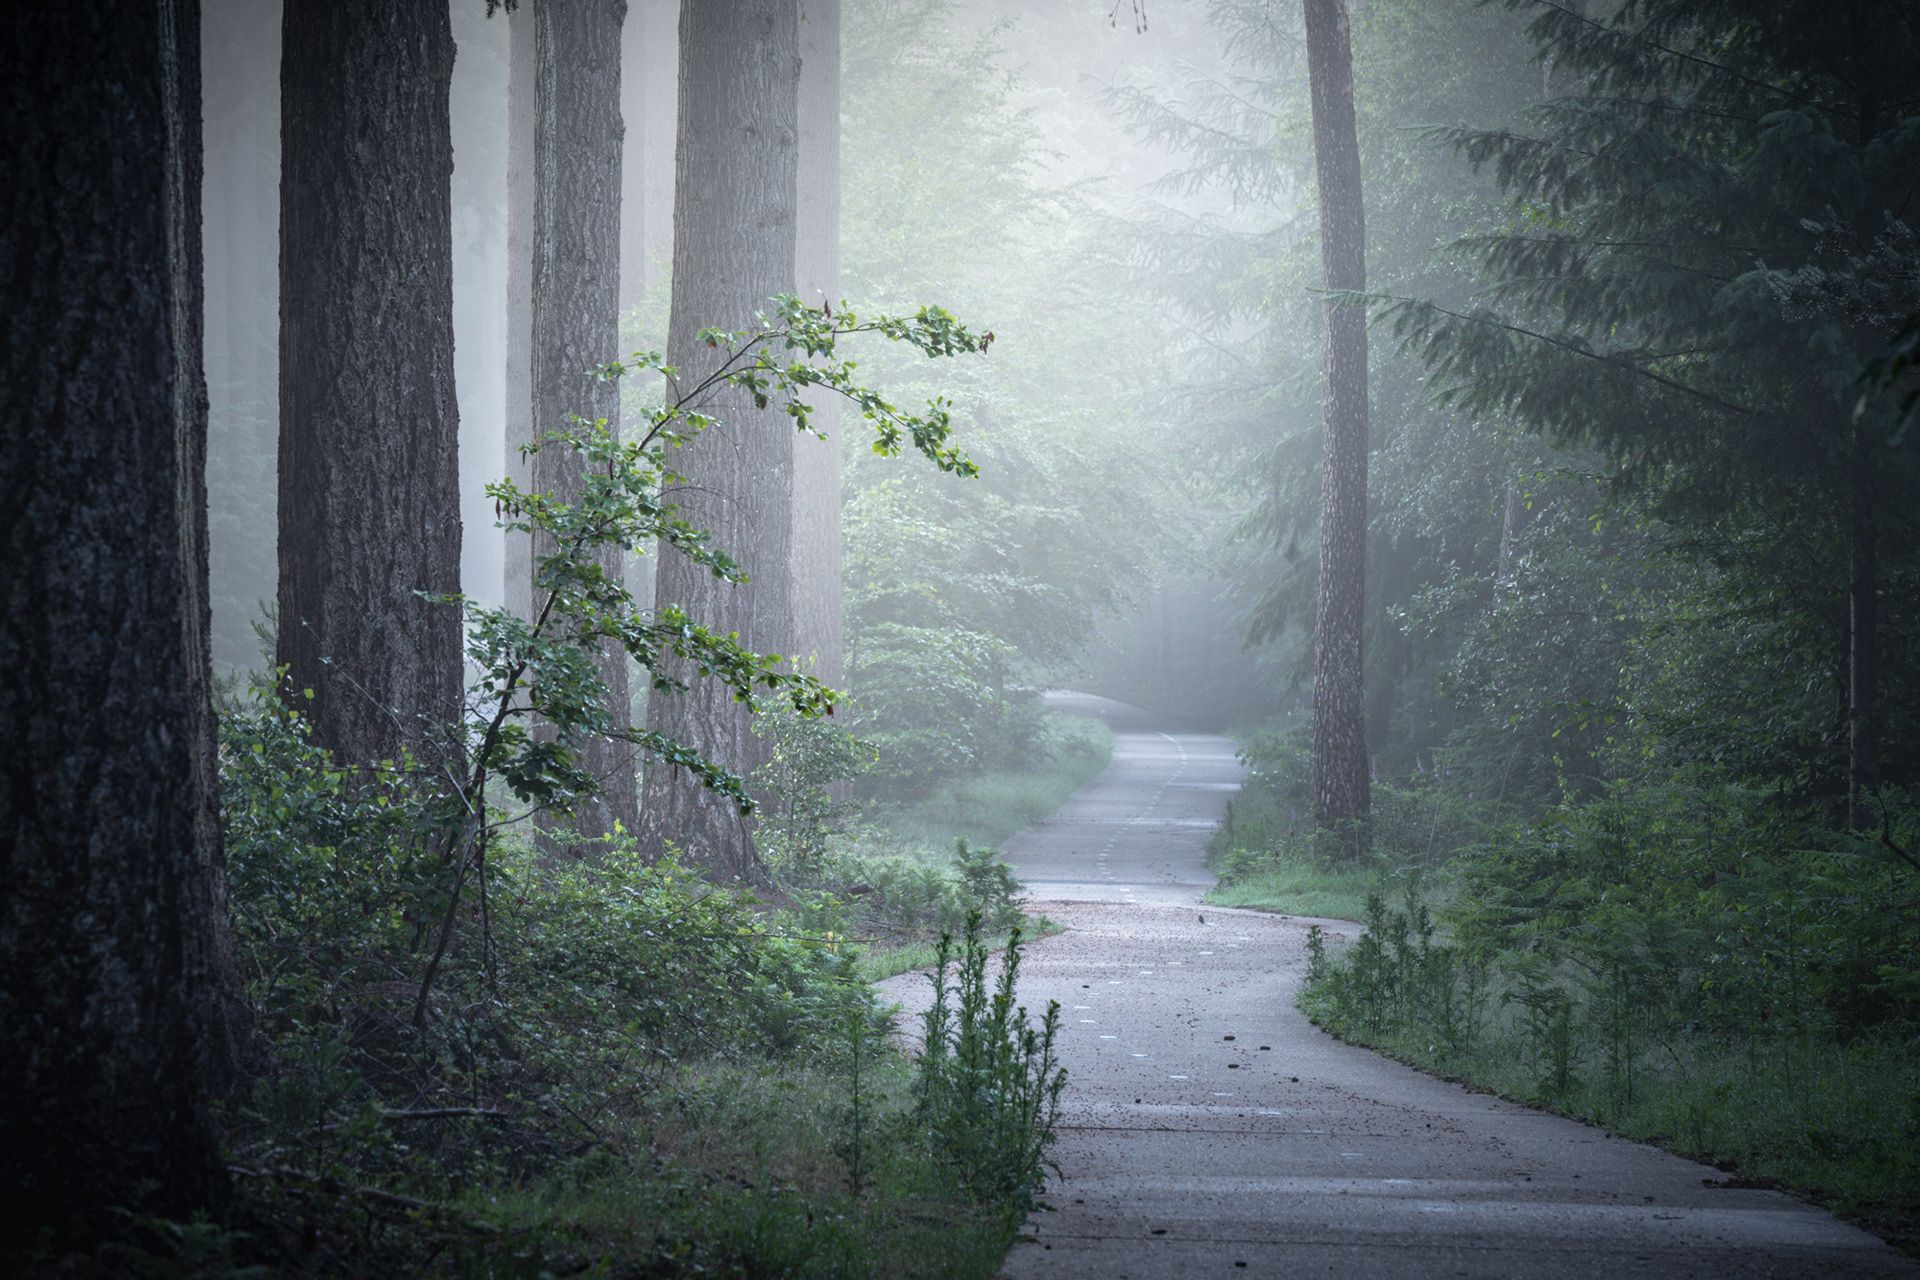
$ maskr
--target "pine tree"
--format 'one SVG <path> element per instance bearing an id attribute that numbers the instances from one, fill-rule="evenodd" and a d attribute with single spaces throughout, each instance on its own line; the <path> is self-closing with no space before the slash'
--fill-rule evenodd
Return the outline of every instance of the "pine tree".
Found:
<path id="1" fill-rule="evenodd" d="M 746 0 L 727 5 L 684 4 L 681 15 L 674 261 L 668 356 L 686 385 L 712 367 L 717 353 L 698 337 L 703 328 L 747 331 L 773 295 L 792 291 L 795 261 L 799 55 L 797 0 Z M 725 423 L 678 451 L 675 467 L 688 481 L 673 497 L 682 518 L 712 533 L 714 542 L 743 565 L 753 580 L 732 587 L 682 556 L 667 554 L 657 570 L 656 606 L 680 606 L 718 631 L 734 632 L 755 652 L 788 653 L 793 639 L 790 571 L 795 431 L 783 412 L 757 409 L 746 392 L 733 388 L 704 410 Z M 746 821 L 735 808 L 665 761 L 648 760 L 644 781 L 642 845 L 655 855 L 672 842 L 714 875 L 762 877 Z M 750 730 L 749 709 L 714 681 L 697 681 L 686 695 L 653 700 L 649 727 L 694 748 L 742 776 L 751 775 L 765 746 Z"/>
<path id="2" fill-rule="evenodd" d="M 1364 309 L 1332 296 L 1325 304 L 1324 409 L 1319 595 L 1315 616 L 1314 763 L 1316 817 L 1324 827 L 1364 820 L 1369 808 L 1369 767 L 1365 730 L 1364 634 L 1367 521 L 1367 341 Z M 1365 290 L 1365 220 L 1353 85 L 1351 42 L 1345 0 L 1305 0 L 1305 21 L 1319 199 L 1323 285 L 1330 295 Z"/>
<path id="3" fill-rule="evenodd" d="M 520 448 L 566 428 L 572 416 L 618 422 L 617 385 L 592 376 L 592 369 L 618 356 L 623 126 L 620 115 L 623 0 L 565 3 L 554 0 L 523 0 L 510 17 L 509 253 L 508 448 L 510 472 L 537 491 L 571 502 L 582 481 L 579 455 L 568 449 L 536 449 L 527 461 Z M 585 764 L 601 788 L 583 801 L 572 819 L 583 835 L 597 837 L 637 826 L 637 771 L 632 748 L 606 737 L 585 744 Z M 543 540 L 509 538 L 508 600 L 524 613 L 539 593 L 533 581 L 534 563 L 554 549 Z M 610 643 L 602 648 L 597 664 L 615 726 L 630 723 L 626 655 Z M 619 548 L 607 548 L 603 570 L 616 577 L 625 571 Z"/>
<path id="4" fill-rule="evenodd" d="M 205 387 L 201 359 L 199 6 L 189 0 L 32 6 L 12 15 L 0 63 L 14 121 L 0 231 L 0 273 L 7 281 L 4 473 L 19 484 L 0 554 L 8 566 L 0 654 L 11 677 L 0 691 L 0 871 L 7 888 L 0 928 L 0 1177 L 4 1230 L 120 1231 L 119 1209 L 185 1215 L 220 1203 L 226 1180 L 206 1102 L 232 1076 L 224 889 L 216 812 L 204 516 Z"/>
<path id="5" fill-rule="evenodd" d="M 283 32 L 282 99 L 278 662 L 286 668 L 285 687 L 311 717 L 316 741 L 350 763 L 396 758 L 408 747 L 430 760 L 453 750 L 462 707 L 463 653 L 459 610 L 432 598 L 459 591 L 461 533 L 453 365 L 449 90 L 454 52 L 448 12 L 432 5 L 392 5 L 379 0 L 287 5 Z"/>
<path id="6" fill-rule="evenodd" d="M 1883 741 L 1889 723 L 1882 646 L 1909 628 L 1907 610 L 1889 627 L 1886 548 L 1898 546 L 1903 576 L 1912 518 L 1913 456 L 1892 446 L 1893 414 L 1880 405 L 1855 418 L 1861 376 L 1916 304 L 1912 230 L 1897 214 L 1920 153 L 1914 89 L 1920 14 L 1862 2 L 1833 5 L 1635 0 L 1602 19 L 1565 6 L 1509 0 L 1534 16 L 1529 31 L 1567 89 L 1522 130 L 1451 129 L 1434 132 L 1475 166 L 1491 169 L 1513 200 L 1508 225 L 1470 241 L 1491 302 L 1471 309 L 1403 299 L 1388 310 L 1397 328 L 1468 411 L 1513 418 L 1564 443 L 1594 445 L 1611 460 L 1621 490 L 1639 495 L 1653 514 L 1695 538 L 1751 603 L 1777 616 L 1802 616 L 1836 639 L 1826 647 L 1841 700 L 1831 740 L 1852 823 L 1864 825 L 1884 776 Z"/>

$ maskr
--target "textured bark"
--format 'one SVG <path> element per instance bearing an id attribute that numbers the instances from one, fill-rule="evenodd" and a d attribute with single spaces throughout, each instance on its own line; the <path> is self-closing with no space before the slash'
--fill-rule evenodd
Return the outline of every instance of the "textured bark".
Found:
<path id="1" fill-rule="evenodd" d="M 838 302 L 840 213 L 840 0 L 801 0 L 799 29 L 800 71 L 798 107 L 799 145 L 796 260 L 796 283 L 799 296 L 808 303 Z M 793 566 L 794 654 L 813 661 L 813 674 L 837 687 L 844 675 L 841 448 L 838 398 L 815 396 L 814 423 L 827 439 L 799 438 L 795 440 Z"/>
<path id="2" fill-rule="evenodd" d="M 184 745 L 193 771 L 194 845 L 205 897 L 199 908 L 209 922 L 204 931 L 211 1000 L 218 1002 L 204 1022 L 208 1033 L 202 1042 L 202 1083 L 211 1093 L 225 1093 L 238 1080 L 249 1019 L 242 981 L 230 941 L 227 873 L 220 816 L 217 720 L 212 700 L 212 637 L 207 480 L 209 399 L 205 365 L 205 274 L 202 209 L 204 187 L 200 10 L 196 1 L 163 0 L 167 158 L 168 255 L 173 339 L 176 506 L 182 586 L 180 647 L 188 666 L 183 688 L 194 723 Z"/>
<path id="3" fill-rule="evenodd" d="M 389 4 L 382 0 L 294 0 L 286 7 L 282 61 L 281 268 L 278 657 L 294 695 L 307 688 L 316 741 L 351 763 L 395 757 L 404 745 L 442 759 L 461 715 L 463 664 L 459 610 L 415 594 L 458 591 L 461 537 L 453 367 L 449 91 L 454 51 L 445 5 Z"/>
<path id="4" fill-rule="evenodd" d="M 592 379 L 590 369 L 618 355 L 622 146 L 620 63 L 625 0 L 530 0 L 520 7 L 532 21 L 514 32 L 516 41 L 531 37 L 533 92 L 529 230 L 522 247 L 530 254 L 527 342 L 531 430 L 536 438 L 568 428 L 569 415 L 617 421 L 617 385 Z M 594 738 L 583 748 L 583 764 L 600 780 L 601 790 L 577 809 L 572 822 L 584 836 L 599 837 L 638 825 L 635 749 L 609 738 Z M 551 447 L 534 453 L 529 480 L 534 489 L 568 502 L 578 497 L 584 475 L 576 453 Z M 628 659 L 621 648 L 608 644 L 598 656 L 598 674 L 608 689 L 608 713 L 621 728 L 629 723 Z M 617 578 L 623 571 L 623 552 L 609 547 L 603 568 Z M 536 536 L 531 549 L 535 559 L 555 550 L 549 540 Z M 524 49 L 515 50 L 515 69 L 524 71 Z"/>
<path id="5" fill-rule="evenodd" d="M 224 1009 L 216 971 L 226 953 L 219 901 L 202 512 L 198 510 L 206 399 L 199 355 L 199 11 L 193 0 L 127 0 L 90 5 L 34 5 L 11 15 L 0 64 L 10 104 L 0 268 L 9 302 L 0 410 L 7 424 L 0 464 L 13 495 L 0 554 L 7 566 L 0 657 L 10 677 L 0 694 L 0 876 L 0 1136 L 0 1229 L 116 1230 L 115 1206 L 180 1215 L 221 1202 L 226 1184 L 204 1098 L 224 1068 Z"/>
<path id="6" fill-rule="evenodd" d="M 1363 309 L 1337 305 L 1330 300 L 1324 305 L 1324 429 L 1321 550 L 1316 623 L 1314 746 L 1316 817 L 1323 826 L 1365 817 L 1369 807 L 1369 772 L 1364 723 L 1363 632 L 1367 498 L 1367 341 Z M 1325 289 L 1356 292 L 1365 288 L 1365 226 L 1354 100 L 1349 26 L 1344 0 L 1304 0 Z"/>
<path id="7" fill-rule="evenodd" d="M 747 330 L 770 296 L 794 286 L 798 116 L 798 0 L 744 0 L 734 4 L 685 4 L 681 16 L 673 294 L 667 354 L 686 382 L 713 368 L 718 355 L 694 339 L 703 326 Z M 792 616 L 790 582 L 794 432 L 782 411 L 756 411 L 743 393 L 717 396 L 709 411 L 724 421 L 674 457 L 690 483 L 674 495 L 685 518 L 705 529 L 754 576 L 750 583 L 730 587 L 676 554 L 665 555 L 657 573 L 656 602 L 679 605 L 719 632 L 735 632 L 754 650 L 789 652 Z M 657 854 L 670 840 L 713 875 L 761 877 L 746 821 L 682 770 L 649 761 L 645 775 L 642 848 Z M 651 725 L 740 773 L 750 772 L 762 753 L 745 708 L 714 682 L 694 679 L 690 693 L 652 699 Z"/>

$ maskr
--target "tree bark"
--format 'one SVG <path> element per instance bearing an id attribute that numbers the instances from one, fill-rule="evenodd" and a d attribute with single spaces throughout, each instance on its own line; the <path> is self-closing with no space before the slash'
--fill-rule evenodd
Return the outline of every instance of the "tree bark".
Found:
<path id="1" fill-rule="evenodd" d="M 618 423 L 618 386 L 591 378 L 591 369 L 619 355 L 621 192 L 622 188 L 621 55 L 625 0 L 525 0 L 514 20 L 511 76 L 521 84 L 532 70 L 531 131 L 510 140 L 510 168 L 514 142 L 531 182 L 512 211 L 526 218 L 526 235 L 514 241 L 514 251 L 526 254 L 527 308 L 523 334 L 530 405 L 521 427 L 537 440 L 568 427 L 571 415 Z M 583 744 L 583 764 L 600 782 L 600 791 L 580 803 L 572 817 L 579 834 L 594 839 L 638 826 L 635 749 L 613 739 L 598 736 Z M 528 479 L 533 489 L 564 501 L 578 500 L 584 474 L 577 454 L 564 448 L 543 448 L 532 456 Z M 627 656 L 618 645 L 607 644 L 595 659 L 613 724 L 624 729 L 630 722 Z M 525 568 L 530 609 L 533 563 L 556 549 L 546 536 L 535 536 Z M 624 552 L 608 547 L 602 567 L 617 579 L 624 573 Z"/>
<path id="2" fill-rule="evenodd" d="M 201 357 L 199 8 L 193 0 L 127 0 L 97 5 L 34 5 L 12 16 L 0 64 L 11 106 L 0 258 L 9 304 L 0 411 L 8 425 L 0 461 L 15 495 L 0 549 L 7 567 L 0 658 L 9 674 L 0 696 L 0 868 L 0 1176 L 0 1233 L 49 1227 L 74 1234 L 117 1230 L 117 1207 L 181 1216 L 222 1203 L 226 1182 L 205 1100 L 227 1074 L 224 893 L 213 782 L 203 491 L 206 403 Z"/>
<path id="3" fill-rule="evenodd" d="M 1314 743 L 1316 817 L 1322 827 L 1364 819 L 1369 809 L 1369 766 L 1365 739 L 1363 631 L 1367 502 L 1367 341 L 1364 310 L 1329 300 L 1324 304 L 1324 425 L 1321 550 L 1317 608 Z M 1357 291 L 1365 289 L 1365 231 L 1349 26 L 1344 0 L 1304 0 L 1322 246 L 1323 284 L 1328 291 Z"/>
<path id="4" fill-rule="evenodd" d="M 188 668 L 184 686 L 194 723 L 185 744 L 193 769 L 194 843 L 205 899 L 199 906 L 210 923 L 204 931 L 211 999 L 218 1003 L 206 1020 L 208 1035 L 202 1045 L 202 1082 L 212 1095 L 227 1093 L 239 1079 L 251 1021 L 229 930 L 228 882 L 219 799 L 218 722 L 213 703 L 210 550 L 207 477 L 209 396 L 205 367 L 205 266 L 203 219 L 204 167 L 201 15 L 197 0 L 162 0 L 166 73 L 168 260 L 172 288 L 178 532 L 182 585 L 182 648 Z"/>
<path id="5" fill-rule="evenodd" d="M 840 0 L 802 0 L 799 27 L 798 167 L 796 277 L 797 294 L 808 304 L 838 303 L 840 212 Z M 838 399 L 815 396 L 813 422 L 827 439 L 802 437 L 795 439 L 793 565 L 794 652 L 799 659 L 812 661 L 814 675 L 837 688 L 845 675 L 842 564 L 842 461 Z"/>
<path id="6" fill-rule="evenodd" d="M 746 0 L 731 4 L 684 4 L 681 15 L 673 292 L 668 353 L 685 386 L 715 367 L 718 354 L 695 339 L 701 327 L 747 330 L 770 296 L 793 288 L 795 274 L 798 96 L 798 0 Z M 657 572 L 656 603 L 685 606 L 694 618 L 761 651 L 788 652 L 792 636 L 791 556 L 794 430 L 780 410 L 756 411 L 744 393 L 718 395 L 708 410 L 723 421 L 674 456 L 688 483 L 673 495 L 683 517 L 706 530 L 752 574 L 752 582 L 729 587 L 679 555 L 666 554 Z M 763 878 L 745 819 L 683 770 L 649 760 L 645 775 L 642 848 L 655 857 L 671 842 L 716 877 Z M 721 687 L 682 670 L 694 687 L 686 694 L 651 699 L 651 725 L 737 772 L 749 774 L 762 755 L 746 709 Z"/>
<path id="7" fill-rule="evenodd" d="M 449 94 L 454 51 L 446 6 L 363 0 L 302 0 L 286 6 L 282 62 L 279 605 L 278 656 L 297 707 L 308 688 L 315 739 L 344 761 L 361 764 L 396 757 L 405 746 L 436 762 L 451 754 L 461 715 L 463 660 L 459 610 L 416 594 L 459 591 L 461 533 L 453 362 Z"/>

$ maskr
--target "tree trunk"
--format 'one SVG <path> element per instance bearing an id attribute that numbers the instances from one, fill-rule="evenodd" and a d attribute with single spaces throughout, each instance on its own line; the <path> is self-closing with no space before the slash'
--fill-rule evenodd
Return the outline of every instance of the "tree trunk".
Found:
<path id="1" fill-rule="evenodd" d="M 212 626 L 207 476 L 209 397 L 205 368 L 205 268 L 203 222 L 204 167 L 201 15 L 197 0 L 163 0 L 163 52 L 166 61 L 168 262 L 172 286 L 172 332 L 175 370 L 173 414 L 176 432 L 176 503 L 182 583 L 182 648 L 188 668 L 184 688 L 194 722 L 185 744 L 193 772 L 194 843 L 205 899 L 200 908 L 210 922 L 204 931 L 211 998 L 219 1003 L 207 1020 L 208 1037 L 203 1046 L 202 1083 L 212 1095 L 225 1094 L 238 1081 L 250 1019 L 229 929 L 228 881 L 220 813 L 217 718 L 212 697 Z"/>
<path id="2" fill-rule="evenodd" d="M 838 303 L 840 212 L 840 0 L 802 0 L 799 27 L 800 67 L 798 108 L 799 142 L 796 262 L 796 291 L 807 304 Z M 813 675 L 837 687 L 844 677 L 841 450 L 838 400 L 816 395 L 814 425 L 828 437 L 795 439 L 793 564 L 794 654 L 813 663 Z"/>
<path id="3" fill-rule="evenodd" d="M 1364 310 L 1328 300 L 1323 308 L 1325 385 L 1321 552 L 1317 607 L 1314 742 L 1316 817 L 1323 827 L 1364 818 L 1369 808 L 1369 770 L 1364 728 L 1363 628 L 1367 502 L 1367 344 Z M 1344 0 L 1305 0 L 1304 5 L 1320 215 L 1324 287 L 1331 292 L 1365 289 L 1365 230 L 1349 29 Z"/>
<path id="4" fill-rule="evenodd" d="M 533 88 L 531 152 L 531 194 L 518 211 L 530 217 L 528 233 L 517 245 L 530 256 L 526 347 L 531 405 L 526 427 L 536 439 L 568 428 L 570 415 L 618 422 L 618 386 L 590 377 L 593 367 L 619 356 L 621 189 L 621 36 L 626 0 L 526 0 L 514 31 L 513 70 L 524 76 L 530 54 Z M 624 743 L 599 736 L 583 744 L 583 764 L 600 781 L 601 791 L 579 804 L 572 821 L 583 837 L 598 838 L 638 825 L 635 750 Z M 532 457 L 529 480 L 534 489 L 570 503 L 578 498 L 584 477 L 578 455 L 565 448 L 544 448 Z M 630 723 L 627 655 L 610 643 L 597 654 L 597 665 L 613 722 L 623 728 Z M 616 579 L 624 572 L 624 552 L 608 547 L 602 567 Z M 548 538 L 536 535 L 530 551 L 535 560 L 556 550 Z"/>
<path id="5" fill-rule="evenodd" d="M 0 465 L 15 495 L 0 550 L 7 567 L 0 659 L 9 675 L 0 696 L 0 856 L 0 1191 L 7 1199 L 0 1230 L 118 1231 L 117 1207 L 181 1216 L 222 1202 L 226 1182 L 205 1100 L 227 1074 L 228 1010 L 218 981 L 227 954 L 213 768 L 201 466 L 207 425 L 201 354 L 199 9 L 192 0 L 30 6 L 12 17 L 0 64 L 12 104 L 0 256 L 9 302 L 0 411 L 8 425 Z"/>
<path id="6" fill-rule="evenodd" d="M 793 288 L 795 263 L 798 102 L 798 0 L 745 0 L 730 4 L 684 4 L 681 17 L 673 294 L 668 351 L 684 386 L 715 366 L 717 355 L 694 337 L 703 326 L 747 330 L 770 296 Z M 689 482 L 674 495 L 684 519 L 709 531 L 754 579 L 731 587 L 679 555 L 666 554 L 658 570 L 656 603 L 685 606 L 695 619 L 758 650 L 788 651 L 791 639 L 792 486 L 795 431 L 780 410 L 756 411 L 745 394 L 727 391 L 706 410 L 722 420 L 673 459 Z M 716 876 L 763 877 L 746 823 L 731 805 L 710 795 L 687 771 L 649 760 L 645 777 L 642 847 L 655 856 L 671 841 Z M 762 756 L 746 709 L 717 684 L 681 671 L 694 685 L 685 695 L 655 697 L 650 706 L 651 726 L 745 775 Z"/>
<path id="7" fill-rule="evenodd" d="M 449 91 L 454 51 L 446 6 L 363 0 L 308 0 L 287 5 L 282 58 L 279 602 L 278 661 L 288 668 L 286 686 L 311 717 L 316 741 L 350 764 L 392 758 L 408 746 L 432 763 L 447 758 L 461 717 L 463 661 L 460 611 L 416 594 L 458 592 L 461 537 L 453 367 Z"/>

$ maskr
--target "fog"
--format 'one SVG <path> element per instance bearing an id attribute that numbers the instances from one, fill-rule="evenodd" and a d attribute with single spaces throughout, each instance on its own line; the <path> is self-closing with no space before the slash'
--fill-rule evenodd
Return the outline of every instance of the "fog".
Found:
<path id="1" fill-rule="evenodd" d="M 980 147 L 979 140 L 931 138 L 895 172 L 864 172 L 857 161 L 867 141 L 849 131 L 846 182 L 922 183 L 952 207 L 875 213 L 991 228 L 1011 213 L 1032 222 L 1008 233 L 1062 237 L 1023 245 L 1017 261 L 984 254 L 952 279 L 922 278 L 918 294 L 894 282 L 865 295 L 852 287 L 868 257 L 882 258 L 897 227 L 850 219 L 843 246 L 852 304 L 974 300 L 993 312 L 962 317 L 997 330 L 1004 342 L 1044 345 L 1043 328 L 1060 321 L 1055 283 L 1088 267 L 1125 269 L 1144 220 L 1257 225 L 1268 211 L 1246 211 L 1228 189 L 1177 183 L 1183 161 L 1166 147 L 1137 138 L 1110 102 L 1117 90 L 1177 97 L 1185 85 L 1222 76 L 1222 53 L 1201 5 L 1157 4 L 1147 33 L 1097 3 L 873 4 L 880 29 L 918 35 L 931 28 L 990 77 L 972 108 L 1021 132 L 983 162 L 1020 166 L 1002 177 L 1019 190 L 946 188 L 927 176 L 950 142 Z M 212 558 L 216 659 L 223 668 L 260 666 L 255 626 L 274 594 L 274 496 L 279 188 L 279 6 L 267 0 L 214 0 L 205 17 L 207 310 L 212 451 Z M 463 590 L 485 604 L 501 601 L 502 544 L 484 484 L 505 473 L 508 17 L 475 1 L 451 6 L 457 50 L 452 83 L 455 350 L 460 428 Z M 632 3 L 623 30 L 620 107 L 625 124 L 620 213 L 622 342 L 663 345 L 672 234 L 676 5 Z M 1118 670 L 1144 653 L 1126 618 L 1166 613 L 1160 579 L 1207 583 L 1224 533 L 1220 522 L 1193 508 L 1172 515 L 1185 545 L 1177 555 L 1118 545 L 1075 636 L 1032 653 L 1025 680 L 1072 676 L 1099 682 L 1082 657 L 1097 647 L 1096 665 Z M 1102 322 L 1092 301 L 1079 295 L 1065 321 L 1092 357 L 1080 373 L 1094 382 L 1140 386 L 1142 396 L 1100 427 L 1110 448 L 1151 453 L 1173 379 L 1164 373 L 1165 342 L 1142 332 L 1091 333 Z M 1035 421 L 1071 420 L 1074 390 L 1003 378 L 989 368 L 976 384 L 988 395 L 1020 396 Z M 1188 622 L 1217 633 L 1213 656 L 1243 672 L 1231 601 L 1217 600 Z M 1244 345 L 1254 330 L 1246 317 L 1231 317 L 1219 340 Z M 869 119 L 860 84 L 847 83 L 850 125 Z M 913 50 L 873 50 L 875 59 L 913 58 Z M 1079 498 L 1066 480 L 1058 497 L 1068 507 Z M 961 499 L 955 518 L 982 518 Z M 1143 385 L 1159 364 L 1162 386 Z"/>

